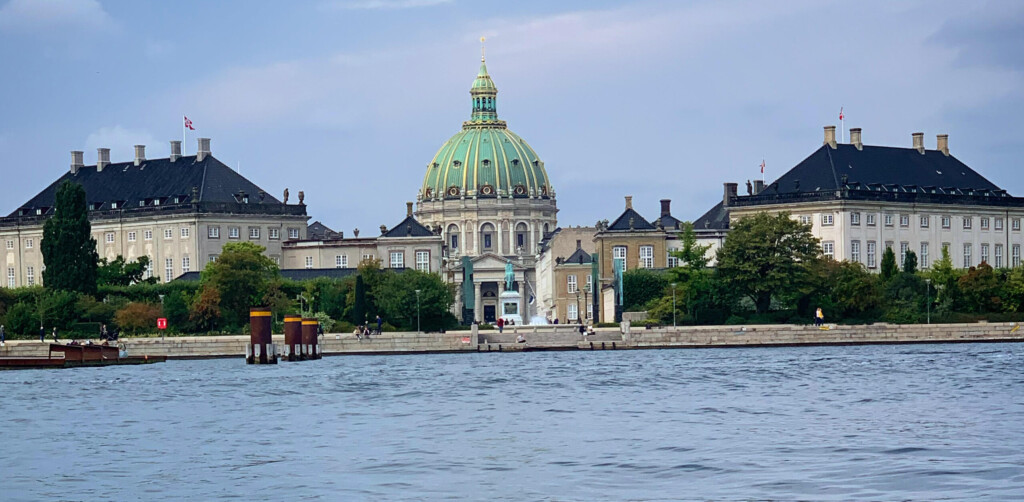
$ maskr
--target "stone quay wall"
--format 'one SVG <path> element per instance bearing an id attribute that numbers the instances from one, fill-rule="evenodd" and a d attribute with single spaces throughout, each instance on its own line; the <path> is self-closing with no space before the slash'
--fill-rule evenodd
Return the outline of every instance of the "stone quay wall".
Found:
<path id="1" fill-rule="evenodd" d="M 386 333 L 359 340 L 353 334 L 326 334 L 321 340 L 324 355 L 370 354 L 392 354 L 564 350 L 600 350 L 777 346 L 974 342 L 1024 342 L 1024 331 L 1019 323 L 1001 323 L 898 325 L 880 323 L 868 325 L 829 325 L 823 328 L 794 325 L 707 326 L 645 329 L 641 327 L 601 328 L 585 338 L 571 325 L 508 328 L 502 333 L 491 331 L 456 331 L 444 333 Z M 249 336 L 196 336 L 192 337 L 155 337 L 122 339 L 130 355 L 163 355 L 172 358 L 243 357 Z M 46 357 L 49 344 L 30 340 L 9 340 L 0 350 L 0 357 Z M 274 335 L 274 343 L 283 348 L 283 335 Z M 526 339 L 525 343 L 516 343 L 520 334 Z"/>

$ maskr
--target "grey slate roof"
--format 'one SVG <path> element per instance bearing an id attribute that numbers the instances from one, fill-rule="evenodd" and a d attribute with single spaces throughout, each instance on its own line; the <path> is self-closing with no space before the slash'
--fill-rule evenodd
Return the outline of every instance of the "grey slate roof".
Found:
<path id="1" fill-rule="evenodd" d="M 317 221 L 307 226 L 307 240 L 325 240 L 339 238 L 340 234 L 318 221 Z"/>
<path id="2" fill-rule="evenodd" d="M 75 174 L 68 171 L 46 188 L 18 208 L 10 216 L 18 216 L 21 209 L 47 208 L 47 213 L 52 212 L 57 188 L 65 179 L 80 184 L 85 188 L 88 206 L 93 210 L 110 210 L 112 202 L 119 202 L 119 208 L 129 209 L 154 205 L 154 199 L 161 206 L 174 204 L 174 198 L 178 197 L 181 204 L 192 203 L 193 186 L 199 202 L 243 203 L 239 193 L 244 193 L 248 198 L 248 204 L 282 205 L 280 201 L 211 155 L 198 162 L 194 155 L 181 157 L 171 163 L 169 158 L 144 160 L 139 166 L 134 166 L 134 161 L 108 164 L 100 173 L 94 165 L 81 167 Z"/>
<path id="3" fill-rule="evenodd" d="M 677 219 L 670 214 L 659 216 L 661 217 L 654 221 L 660 221 L 662 227 L 667 230 L 681 230 L 682 221 Z"/>
<path id="4" fill-rule="evenodd" d="M 722 202 L 720 201 L 700 217 L 693 222 L 694 231 L 698 233 L 702 231 L 715 230 L 727 230 L 729 227 L 729 214 Z"/>
<path id="5" fill-rule="evenodd" d="M 609 225 L 608 230 L 613 231 L 646 230 L 655 230 L 655 226 L 650 223 L 632 208 L 627 208 L 614 222 Z M 629 223 L 632 218 L 632 229 Z"/>
<path id="6" fill-rule="evenodd" d="M 577 248 L 574 253 L 567 258 L 562 261 L 563 264 L 588 264 L 592 263 L 592 256 L 581 248 Z"/>
<path id="7" fill-rule="evenodd" d="M 915 149 L 864 145 L 860 151 L 853 144 L 837 144 L 836 150 L 825 144 L 768 186 L 761 194 L 781 194 L 836 190 L 842 186 L 845 175 L 847 185 L 861 184 L 865 190 L 869 184 L 984 190 L 1000 190 L 1000 188 L 954 157 L 948 156 L 937 150 L 925 150 L 924 155 Z"/>
<path id="8" fill-rule="evenodd" d="M 428 237 L 436 235 L 421 224 L 412 216 L 407 216 L 404 220 L 387 231 L 381 237 Z"/>

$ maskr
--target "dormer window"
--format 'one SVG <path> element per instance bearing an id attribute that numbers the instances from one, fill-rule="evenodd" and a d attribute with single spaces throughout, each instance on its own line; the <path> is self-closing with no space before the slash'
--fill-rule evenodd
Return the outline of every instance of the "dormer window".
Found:
<path id="1" fill-rule="evenodd" d="M 41 215 L 43 214 L 43 210 L 40 208 L 38 208 L 34 211 L 36 211 L 36 215 Z"/>
<path id="2" fill-rule="evenodd" d="M 159 206 L 160 204 L 160 199 L 158 198 L 154 199 L 153 200 L 152 205 L 155 206 Z"/>
<path id="3" fill-rule="evenodd" d="M 111 209 L 117 209 L 118 207 L 118 202 L 111 202 Z"/>

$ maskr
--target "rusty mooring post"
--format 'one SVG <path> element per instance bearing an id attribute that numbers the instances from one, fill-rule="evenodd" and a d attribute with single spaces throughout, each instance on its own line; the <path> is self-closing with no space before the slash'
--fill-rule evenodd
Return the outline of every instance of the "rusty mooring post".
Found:
<path id="1" fill-rule="evenodd" d="M 314 318 L 304 318 L 302 321 L 302 343 L 307 359 L 320 359 L 317 331 L 318 333 L 318 321 Z"/>
<path id="2" fill-rule="evenodd" d="M 277 360 L 276 349 L 272 341 L 271 329 L 272 325 L 271 311 L 266 308 L 259 307 L 250 309 L 250 343 L 247 349 L 247 355 L 246 359 L 248 364 L 276 364 Z"/>
<path id="3" fill-rule="evenodd" d="M 291 315 L 286 315 L 284 319 L 284 343 L 288 361 L 298 361 L 303 358 L 302 343 L 302 317 Z"/>

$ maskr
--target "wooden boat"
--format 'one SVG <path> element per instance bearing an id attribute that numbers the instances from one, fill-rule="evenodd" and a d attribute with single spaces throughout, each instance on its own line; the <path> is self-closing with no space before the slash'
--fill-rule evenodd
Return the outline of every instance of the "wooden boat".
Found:
<path id="1" fill-rule="evenodd" d="M 14 358 L 4 357 L 0 358 L 0 370 L 7 369 L 23 369 L 64 368 L 88 366 L 131 365 L 158 363 L 166 361 L 166 356 L 125 356 L 118 347 L 99 345 L 67 345 L 50 343 L 48 357 L 26 357 Z"/>

